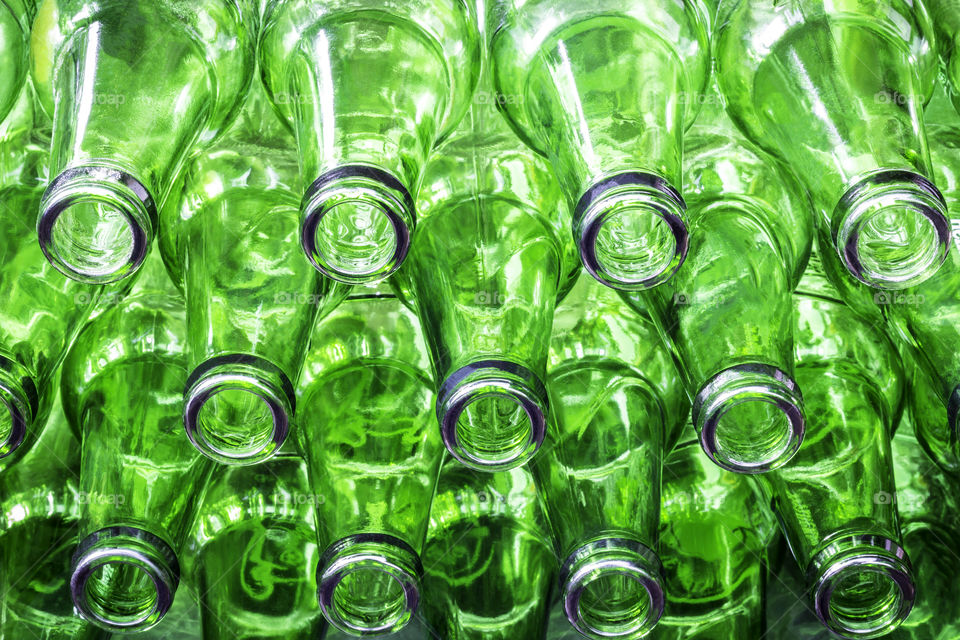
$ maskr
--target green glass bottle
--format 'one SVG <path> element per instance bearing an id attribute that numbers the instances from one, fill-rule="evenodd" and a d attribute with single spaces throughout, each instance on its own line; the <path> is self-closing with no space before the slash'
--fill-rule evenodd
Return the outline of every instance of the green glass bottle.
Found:
<path id="1" fill-rule="evenodd" d="M 817 270 L 809 267 L 795 295 L 797 380 L 804 390 L 809 425 L 808 434 L 793 461 L 780 469 L 755 477 L 776 514 L 801 572 L 816 615 L 826 628 L 842 638 L 876 638 L 890 632 L 907 618 L 915 598 L 915 574 L 904 549 L 895 503 L 896 493 L 891 452 L 892 427 L 899 422 L 904 381 L 897 351 L 879 328 L 866 323 L 840 301 L 835 290 Z"/>
<path id="2" fill-rule="evenodd" d="M 8 118 L 0 126 L 0 202 L 4 203 L 0 223 L 0 288 L 5 298 L 0 313 L 0 472 L 14 464 L 44 424 L 52 395 L 56 395 L 53 378 L 69 346 L 101 297 L 100 288 L 67 279 L 46 262 L 36 242 L 33 219 L 42 194 L 46 165 L 45 138 L 47 124 L 35 107 L 33 92 L 29 85 L 24 88 Z"/>
<path id="3" fill-rule="evenodd" d="M 79 492 L 80 449 L 57 399 L 53 404 L 50 416 L 34 446 L 16 468 L 0 476 L 0 640 L 106 640 L 109 634 L 75 615 L 70 598 L 69 577 L 71 555 L 76 545 L 79 531 L 78 518 L 85 496 Z"/>
<path id="4" fill-rule="evenodd" d="M 318 596 L 325 617 L 335 628 L 353 635 L 373 637 L 403 628 L 413 616 L 420 600 L 422 569 L 420 555 L 429 519 L 430 505 L 444 451 L 433 411 L 434 396 L 427 355 L 416 316 L 383 287 L 379 289 L 356 288 L 351 297 L 316 326 L 298 388 L 298 441 L 307 465 L 312 494 L 317 497 L 317 533 L 321 553 L 317 568 Z"/>
<path id="5" fill-rule="evenodd" d="M 926 4 L 937 32 L 937 45 L 943 61 L 946 75 L 945 79 L 950 85 L 953 102 L 959 115 L 960 113 L 960 2 L 956 0 L 927 0 Z"/>
<path id="6" fill-rule="evenodd" d="M 635 639 L 646 636 L 659 620 L 664 604 L 662 563 L 657 555 L 662 458 L 672 446 L 689 410 L 670 353 L 664 348 L 651 321 L 631 311 L 614 292 L 584 274 L 557 310 L 551 344 L 551 366 L 548 386 L 557 426 L 547 436 L 543 452 L 532 464 L 561 561 L 560 590 L 567 618 L 580 635 L 599 640 L 605 638 Z"/>
<path id="7" fill-rule="evenodd" d="M 197 598 L 191 591 L 196 591 L 188 580 L 183 580 L 179 588 L 169 611 L 157 625 L 148 630 L 136 633 L 137 640 L 203 640 L 200 618 L 200 610 Z M 128 634 L 114 634 L 113 638 L 120 640 Z"/>
<path id="8" fill-rule="evenodd" d="M 646 292 L 623 292 L 625 301 L 647 308 L 674 354 L 693 405 L 693 420 L 706 454 L 723 468 L 740 473 L 760 473 L 784 465 L 800 446 L 804 431 L 802 394 L 793 377 L 792 293 L 808 261 L 813 234 L 812 215 L 804 192 L 791 174 L 737 133 L 725 111 L 716 89 L 707 95 L 697 121 L 684 137 L 685 182 L 690 232 L 686 266 L 664 285 Z"/>
<path id="9" fill-rule="evenodd" d="M 29 66 L 29 52 L 30 28 L 36 8 L 33 0 L 3 0 L 0 4 L 0 41 L 3 45 L 0 49 L 0 123 L 13 108 L 27 79 Z"/>
<path id="10" fill-rule="evenodd" d="M 521 468 L 490 473 L 479 472 L 465 467 L 454 460 L 448 460 L 441 472 L 433 505 L 423 559 L 425 568 L 423 612 L 436 637 L 446 640 L 544 640 L 557 565 L 530 471 Z"/>
<path id="11" fill-rule="evenodd" d="M 194 579 L 199 597 L 204 640 L 317 640 L 323 636 L 326 624 L 317 603 L 314 573 L 318 555 L 314 518 L 315 505 L 322 498 L 310 493 L 304 461 L 287 445 L 277 456 L 260 466 L 217 469 L 199 510 L 191 545 L 185 555 L 192 558 L 187 569 Z"/>
<path id="12" fill-rule="evenodd" d="M 768 550 L 778 538 L 777 522 L 763 505 L 751 483 L 712 464 L 699 448 L 695 438 L 688 438 L 665 459 L 661 499 L 660 556 L 664 562 L 666 599 L 664 615 L 651 638 L 655 640 L 739 640 L 765 637 L 764 590 L 768 568 Z"/>
<path id="13" fill-rule="evenodd" d="M 416 203 L 421 216 L 407 267 L 397 274 L 415 304 L 426 335 L 439 388 L 436 412 L 445 444 L 452 455 L 472 468 L 492 470 L 521 466 L 535 454 L 543 439 L 549 417 L 545 383 L 550 327 L 556 300 L 569 285 L 579 268 L 573 245 L 561 222 L 569 216 L 560 189 L 547 164 L 523 146 L 491 104 L 477 99 L 452 137 L 440 147 L 426 167 Z M 482 76 L 479 96 L 492 94 L 488 67 Z"/>
<path id="14" fill-rule="evenodd" d="M 274 103 L 296 130 L 302 178 L 308 185 L 301 204 L 300 244 L 314 266 L 336 280 L 351 283 L 377 281 L 397 269 L 406 257 L 417 216 L 413 199 L 422 169 L 434 144 L 451 133 L 465 112 L 479 72 L 480 40 L 472 3 L 465 0 L 414 0 L 386 4 L 372 0 L 272 0 L 267 8 L 260 51 L 264 78 Z"/>
<path id="15" fill-rule="evenodd" d="M 932 24 L 923 4 L 904 0 L 817 2 L 790 0 L 785 2 L 738 0 L 722 4 L 714 40 L 719 83 L 735 121 L 750 138 L 787 163 L 810 192 L 820 222 L 849 274 L 871 286 L 884 289 L 899 289 L 919 283 L 935 273 L 947 254 L 950 234 L 945 202 L 933 181 L 921 108 L 933 92 L 938 62 L 931 46 Z"/>
<path id="16" fill-rule="evenodd" d="M 682 264 L 687 248 L 687 232 L 681 188 L 682 131 L 692 123 L 709 76 L 709 50 L 705 11 L 698 0 L 659 2 L 655 0 L 600 0 L 586 3 L 573 0 L 493 0 L 490 19 L 498 105 L 527 144 L 547 156 L 573 209 L 572 227 L 583 264 L 594 277 L 610 287 L 634 290 L 648 288 L 666 281 Z"/>
<path id="17" fill-rule="evenodd" d="M 248 82 L 254 59 L 254 17 L 246 0 L 202 0 L 184 8 L 174 2 L 107 0 L 43 0 L 31 36 L 32 73 L 45 109 L 53 117 L 53 137 L 50 149 L 50 180 L 40 203 L 36 229 L 47 260 L 67 276 L 85 282 L 104 283 L 124 279 L 140 267 L 156 235 L 157 215 L 183 162 L 195 145 L 207 143 L 230 122 Z"/>
<path id="18" fill-rule="evenodd" d="M 64 363 L 62 386 L 63 400 L 68 418 L 82 437 L 80 489 L 87 498 L 80 514 L 80 541 L 72 561 L 71 594 L 77 610 L 90 621 L 112 631 L 137 631 L 156 625 L 170 607 L 180 579 L 179 556 L 214 463 L 197 452 L 182 432 L 181 398 L 186 379 L 184 299 L 169 293 L 143 288 L 84 328 Z"/>
<path id="19" fill-rule="evenodd" d="M 294 139 L 273 110 L 259 80 L 255 77 L 242 111 L 220 141 L 191 160 L 162 213 L 160 248 L 169 267 L 183 288 L 187 303 L 188 361 L 190 372 L 184 405 L 184 423 L 190 439 L 203 454 L 226 464 L 253 464 L 267 459 L 277 451 L 287 436 L 295 405 L 293 381 L 297 378 L 318 311 L 345 297 L 347 288 L 322 276 L 304 260 L 296 239 L 299 181 Z"/>

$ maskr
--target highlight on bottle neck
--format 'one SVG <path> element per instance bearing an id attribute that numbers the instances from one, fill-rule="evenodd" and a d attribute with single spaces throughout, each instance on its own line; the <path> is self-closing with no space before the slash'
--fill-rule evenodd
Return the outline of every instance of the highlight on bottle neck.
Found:
<path id="1" fill-rule="evenodd" d="M 34 380 L 21 365 L 0 355 L 0 459 L 10 455 L 23 444 L 27 433 L 33 426 L 32 422 L 39 407 L 38 391 Z"/>
<path id="2" fill-rule="evenodd" d="M 73 557 L 70 581 L 71 597 L 76 608 L 84 618 L 100 627 L 113 632 L 144 631 L 159 623 L 171 606 L 179 583 L 180 569 L 176 554 L 168 543 L 152 533 L 135 527 L 117 526 L 98 530 L 81 541 Z"/>
<path id="3" fill-rule="evenodd" d="M 784 466 L 798 451 L 805 433 L 805 421 L 802 397 L 798 386 L 790 376 L 774 367 L 757 362 L 731 366 L 715 375 L 702 386 L 693 402 L 692 417 L 699 434 L 703 450 L 712 461 L 722 468 L 738 473 L 753 474 L 766 472 Z"/>
<path id="4" fill-rule="evenodd" d="M 223 464 L 238 465 L 257 464 L 270 458 L 278 451 L 288 435 L 290 422 L 295 406 L 294 388 L 288 378 L 279 367 L 260 357 L 246 354 L 227 354 L 208 359 L 193 370 L 186 384 L 184 411 L 184 425 L 191 444 L 206 456 Z"/>
<path id="5" fill-rule="evenodd" d="M 105 284 L 121 280 L 131 275 L 139 269 L 150 250 L 156 228 L 157 214 L 153 198 L 142 182 L 129 173 L 107 164 L 89 164 L 65 169 L 48 186 L 42 197 L 37 225 L 40 246 L 48 261 L 59 271 L 71 279 L 86 283 Z"/>
<path id="6" fill-rule="evenodd" d="M 921 175 L 910 171 L 890 170 L 867 175 L 844 193 L 834 212 L 832 233 L 835 246 L 848 271 L 859 280 L 872 287 L 896 290 L 919 284 L 935 274 L 945 260 L 950 244 L 950 224 L 945 200 L 937 187 Z"/>
<path id="7" fill-rule="evenodd" d="M 612 537 L 596 539 L 581 546 L 567 557 L 560 571 L 561 597 L 566 617 L 577 631 L 588 638 L 599 640 L 610 638 L 629 640 L 645 637 L 659 622 L 664 610 L 663 567 L 659 557 L 645 545 L 631 538 Z"/>
<path id="8" fill-rule="evenodd" d="M 854 639 L 883 637 L 899 626 L 908 616 L 915 600 L 915 590 L 910 563 L 905 551 L 898 543 L 882 536 L 859 534 L 842 537 L 832 542 L 814 557 L 809 568 L 814 587 L 813 596 L 816 614 L 829 629 L 841 637 Z"/>
<path id="9" fill-rule="evenodd" d="M 577 240 L 583 265 L 592 276 L 604 285 L 620 290 L 642 290 L 654 287 L 668 280 L 684 262 L 688 248 L 688 231 L 684 217 L 686 206 L 679 192 L 665 180 L 652 174 L 640 172 L 626 172 L 601 180 L 590 187 L 580 199 L 574 211 L 574 233 Z"/>
<path id="10" fill-rule="evenodd" d="M 544 439 L 548 406 L 546 390 L 542 379 L 524 366 L 506 360 L 485 360 L 475 362 L 460 368 L 446 378 L 441 387 L 437 400 L 437 414 L 444 443 L 451 455 L 468 467 L 483 471 L 505 470 L 523 465 L 536 453 Z"/>
<path id="11" fill-rule="evenodd" d="M 359 636 L 378 636 L 398 631 L 407 625 L 419 604 L 423 571 L 419 556 L 408 544 L 390 534 L 364 533 L 346 537 L 335 542 L 327 549 L 319 561 L 317 570 L 318 598 L 322 612 L 330 624 L 343 632 Z"/>
<path id="12" fill-rule="evenodd" d="M 406 258 L 415 221 L 415 206 L 409 191 L 396 177 L 379 168 L 363 165 L 345 165 L 327 172 L 315 180 L 304 196 L 301 208 L 301 246 L 314 267 L 332 279 L 349 284 L 369 283 L 383 279 L 398 269 Z"/>

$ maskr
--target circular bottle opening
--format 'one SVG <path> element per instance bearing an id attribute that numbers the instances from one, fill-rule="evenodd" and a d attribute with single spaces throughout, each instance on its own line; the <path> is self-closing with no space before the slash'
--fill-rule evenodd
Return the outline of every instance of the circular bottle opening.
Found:
<path id="1" fill-rule="evenodd" d="M 79 202 L 61 211 L 55 220 L 51 234 L 51 247 L 58 261 L 70 271 L 92 279 L 104 278 L 121 271 L 132 259 L 136 244 L 135 232 L 126 215 L 115 207 L 107 203 L 95 202 Z"/>
<path id="2" fill-rule="evenodd" d="M 391 631 L 404 627 L 412 614 L 407 607 L 406 592 L 402 583 L 394 576 L 387 572 L 375 567 L 364 567 L 351 571 L 343 576 L 333 591 L 332 614 L 342 626 L 355 631 L 366 633 Z"/>
<path id="3" fill-rule="evenodd" d="M 149 619 L 157 611 L 160 598 L 157 585 L 152 577 L 144 568 L 125 561 L 105 563 L 94 569 L 86 583 L 84 594 L 89 612 L 99 621 L 108 621 L 111 626 L 128 627 L 137 625 Z"/>
<path id="4" fill-rule="evenodd" d="M 843 637 L 850 638 L 875 638 L 885 636 L 897 628 L 908 616 L 914 601 L 914 587 L 908 569 L 897 562 L 884 557 L 875 557 L 868 554 L 849 556 L 828 567 L 825 575 L 818 585 L 814 595 L 818 615 L 831 630 Z"/>
<path id="5" fill-rule="evenodd" d="M 397 234 L 390 217 L 374 204 L 358 200 L 338 203 L 323 214 L 316 226 L 314 234 L 314 245 L 319 262 L 327 269 L 343 278 L 361 278 L 384 271 L 394 258 L 398 244 Z"/>
<path id="6" fill-rule="evenodd" d="M 650 617 L 653 600 L 644 583 L 630 573 L 610 573 L 601 576 L 585 585 L 581 593 L 578 608 L 580 623 L 593 637 L 633 637 L 636 633 L 646 632 L 647 621 Z"/>
<path id="7" fill-rule="evenodd" d="M 531 446 L 534 430 L 533 419 L 515 397 L 501 393 L 486 393 L 472 398 L 466 403 L 456 421 L 456 440 L 459 454 L 484 467 L 510 465 L 521 459 Z"/>
<path id="8" fill-rule="evenodd" d="M 212 395 L 203 403 L 197 419 L 199 436 L 211 449 L 219 454 L 239 458 L 250 457 L 260 452 L 272 442 L 274 430 L 274 418 L 271 406 L 265 398 L 249 390 L 237 388 L 226 388 Z"/>

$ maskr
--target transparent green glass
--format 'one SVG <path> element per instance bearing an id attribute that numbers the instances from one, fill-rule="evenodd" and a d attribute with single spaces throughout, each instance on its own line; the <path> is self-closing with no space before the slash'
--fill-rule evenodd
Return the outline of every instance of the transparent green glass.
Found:
<path id="1" fill-rule="evenodd" d="M 670 355 L 661 342 L 651 321 L 631 311 L 613 291 L 583 274 L 557 311 L 551 343 L 551 365 L 548 386 L 556 422 L 532 466 L 551 526 L 560 563 L 561 598 L 569 623 L 586 638 L 642 638 L 656 626 L 664 607 L 663 566 L 657 555 L 662 461 L 688 411 L 681 384 Z"/>
<path id="2" fill-rule="evenodd" d="M 795 296 L 797 381 L 803 387 L 809 425 L 808 434 L 792 462 L 780 469 L 754 477 L 778 516 L 781 526 L 801 572 L 815 612 L 825 627 L 842 638 L 877 638 L 890 632 L 907 618 L 916 596 L 915 573 L 905 552 L 896 507 L 896 495 L 890 439 L 900 416 L 904 379 L 897 352 L 878 326 L 868 324 L 843 304 L 822 274 L 809 268 Z"/>
<path id="3" fill-rule="evenodd" d="M 314 266 L 336 280 L 351 283 L 377 281 L 397 269 L 406 257 L 417 216 L 412 198 L 433 145 L 451 132 L 465 113 L 479 73 L 480 41 L 473 3 L 466 0 L 410 0 L 388 4 L 371 0 L 272 0 L 267 7 L 260 51 L 264 78 L 274 103 L 296 130 L 302 179 L 309 184 L 301 204 L 301 245 Z"/>
<path id="4" fill-rule="evenodd" d="M 687 248 L 687 231 L 680 185 L 683 130 L 692 123 L 709 75 L 709 48 L 705 11 L 698 0 L 659 1 L 655 0 L 492 0 L 489 19 L 498 105 L 527 144 L 548 158 L 573 209 L 572 229 L 585 268 L 608 287 L 638 290 L 665 282 L 682 264 Z"/>
<path id="5" fill-rule="evenodd" d="M 35 212 L 43 192 L 46 156 L 44 139 L 47 134 L 43 117 L 35 108 L 33 94 L 28 85 L 22 92 L 9 116 L 0 126 L 0 283 L 5 298 L 0 313 L 0 471 L 12 466 L 28 448 L 44 424 L 52 395 L 56 395 L 53 378 L 73 339 L 101 297 L 101 289 L 67 279 L 46 262 L 37 244 L 33 224 Z"/>
<path id="6" fill-rule="evenodd" d="M 943 61 L 946 75 L 945 79 L 950 85 L 953 102 L 959 115 L 960 113 L 960 2 L 956 0 L 926 0 L 926 5 L 937 33 L 937 45 Z"/>
<path id="7" fill-rule="evenodd" d="M 509 128 L 491 103 L 479 97 L 493 93 L 485 73 L 476 99 L 459 127 L 437 151 L 425 169 L 416 204 L 421 215 L 407 267 L 398 273 L 417 309 L 427 338 L 438 385 L 437 414 L 446 448 L 461 462 L 476 469 L 501 470 L 522 465 L 534 455 L 542 442 L 549 417 L 545 380 L 551 322 L 556 301 L 579 269 L 573 245 L 566 231 L 567 207 L 550 167 L 526 148 Z"/>
<path id="8" fill-rule="evenodd" d="M 317 528 L 320 556 L 317 568 L 318 595 L 322 611 L 332 626 L 353 636 L 375 636 L 402 629 L 414 615 L 421 597 L 422 568 L 420 554 L 429 520 L 429 511 L 444 450 L 435 418 L 433 388 L 426 351 L 416 316 L 385 289 L 356 288 L 351 297 L 316 326 L 298 388 L 299 422 L 296 436 L 307 465 L 312 494 L 317 497 Z"/>
<path id="9" fill-rule="evenodd" d="M 110 635 L 74 614 L 69 589 L 70 559 L 77 542 L 79 531 L 78 516 L 85 497 L 79 490 L 80 449 L 57 399 L 53 404 L 49 418 L 34 446 L 17 467 L 0 476 L 0 638 L 15 640 L 106 640 Z"/>
<path id="10" fill-rule="evenodd" d="M 62 392 L 67 414 L 82 440 L 80 490 L 87 498 L 80 512 L 80 541 L 73 558 L 70 580 L 73 603 L 85 618 L 110 631 L 138 631 L 159 623 L 172 603 L 180 579 L 180 553 L 214 463 L 197 452 L 183 435 L 181 405 L 186 376 L 184 300 L 167 292 L 142 289 L 96 319 L 82 331 L 63 366 Z"/>
<path id="11" fill-rule="evenodd" d="M 0 123 L 4 120 L 13 108 L 27 79 L 29 67 L 29 52 L 30 28 L 36 9 L 34 0 L 3 0 L 0 4 L 0 41 L 3 45 L 0 49 Z"/>
<path id="12" fill-rule="evenodd" d="M 747 136 L 783 160 L 794 170 L 811 194 L 818 217 L 849 274 L 880 289 L 900 289 L 922 282 L 936 272 L 948 252 L 949 232 L 945 202 L 934 184 L 921 108 L 932 93 L 938 64 L 930 39 L 933 27 L 923 4 L 907 0 L 761 1 L 738 0 L 722 4 L 714 41 L 719 83 L 734 119 Z"/>
<path id="13" fill-rule="evenodd" d="M 555 582 L 557 565 L 545 520 L 539 505 L 533 479 L 528 470 L 522 469 L 485 473 L 465 467 L 455 460 L 450 460 L 443 466 L 431 512 L 430 525 L 423 556 L 425 570 L 423 612 L 436 637 L 448 640 L 545 640 L 551 592 Z"/>
<path id="14" fill-rule="evenodd" d="M 225 464 L 254 464 L 273 456 L 286 439 L 295 408 L 294 387 L 318 313 L 343 299 L 349 289 L 322 276 L 304 259 L 296 239 L 299 180 L 294 138 L 273 110 L 259 80 L 255 79 L 240 114 L 218 142 L 191 160 L 162 213 L 160 248 L 176 280 L 182 283 L 187 303 L 189 379 L 184 402 L 184 422 L 188 436 L 201 453 Z"/>
<path id="15" fill-rule="evenodd" d="M 189 553 L 192 558 L 192 573 L 199 597 L 204 640 L 318 640 L 323 636 L 326 624 L 316 600 L 315 568 L 318 556 L 314 519 L 315 506 L 321 498 L 310 492 L 304 460 L 287 446 L 275 457 L 259 466 L 220 468 L 216 471 L 198 513 Z"/>
<path id="16" fill-rule="evenodd" d="M 684 268 L 663 285 L 644 292 L 623 292 L 626 302 L 647 308 L 675 355 L 693 406 L 693 420 L 706 454 L 723 468 L 740 473 L 761 473 L 782 466 L 796 453 L 804 434 L 803 396 L 793 377 L 792 292 L 805 268 L 813 237 L 813 218 L 804 192 L 791 174 L 739 134 L 726 114 L 716 89 L 707 94 L 697 121 L 684 137 L 685 183 L 690 231 L 688 253 Z"/>
<path id="17" fill-rule="evenodd" d="M 48 260 L 69 278 L 101 284 L 126 278 L 141 266 L 157 232 L 157 215 L 183 162 L 194 147 L 209 141 L 231 121 L 253 70 L 254 20 L 248 0 L 203 0 L 191 3 L 189 10 L 172 0 L 43 0 L 31 36 L 32 75 L 45 108 L 53 118 L 53 137 L 50 149 L 50 180 L 40 205 L 37 226 L 40 244 Z"/>
<path id="18" fill-rule="evenodd" d="M 776 521 L 747 479 L 728 472 L 715 465 L 702 453 L 695 438 L 687 438 L 665 459 L 661 494 L 660 555 L 664 563 L 666 600 L 664 615 L 651 637 L 655 640 L 735 640 L 765 637 L 764 592 L 768 569 L 768 549 L 777 538 Z"/>

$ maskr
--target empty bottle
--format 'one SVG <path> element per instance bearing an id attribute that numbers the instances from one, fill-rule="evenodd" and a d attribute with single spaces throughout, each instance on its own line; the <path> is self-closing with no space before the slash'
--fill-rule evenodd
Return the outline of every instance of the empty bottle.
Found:
<path id="1" fill-rule="evenodd" d="M 53 137 L 50 149 L 50 180 L 39 206 L 37 231 L 44 254 L 57 269 L 73 279 L 101 284 L 126 278 L 141 266 L 157 232 L 157 215 L 186 156 L 197 146 L 210 141 L 232 118 L 252 72 L 254 35 L 249 28 L 256 23 L 246 0 L 203 0 L 186 7 L 174 1 L 47 0 L 40 6 L 31 37 L 32 72 L 45 110 L 53 117 Z"/>
<path id="2" fill-rule="evenodd" d="M 187 303 L 188 355 L 190 374 L 184 400 L 184 423 L 189 438 L 203 454 L 226 464 L 253 464 L 267 459 L 279 449 L 288 434 L 295 407 L 294 388 L 318 311 L 341 300 L 348 288 L 323 277 L 304 260 L 295 237 L 298 208 L 298 173 L 294 139 L 273 110 L 256 77 L 242 111 L 218 143 L 191 160 L 162 214 L 161 251 L 176 280 L 182 284 Z"/>
<path id="3" fill-rule="evenodd" d="M 302 458 L 286 448 L 260 467 L 218 468 L 200 507 L 188 555 L 192 556 L 191 569 L 199 599 L 204 640 L 317 640 L 323 636 L 326 624 L 316 601 L 315 568 L 318 556 L 314 519 L 315 506 L 318 500 L 310 491 Z"/>
<path id="4" fill-rule="evenodd" d="M 902 408 L 903 374 L 895 348 L 876 326 L 865 323 L 839 300 L 836 293 L 821 274 L 809 268 L 795 296 L 797 380 L 804 390 L 809 424 L 808 434 L 793 460 L 781 469 L 754 476 L 775 511 L 811 598 L 811 606 L 824 626 L 841 638 L 876 638 L 889 633 L 907 618 L 915 598 L 915 575 L 904 548 L 895 503 L 896 494 L 890 440 Z"/>
<path id="5" fill-rule="evenodd" d="M 431 512 L 430 526 L 424 551 L 424 614 L 437 637 L 452 640 L 545 640 L 552 588 L 556 579 L 556 561 L 530 472 L 524 469 L 482 473 L 465 467 L 453 459 L 443 466 Z"/>
<path id="6" fill-rule="evenodd" d="M 0 123 L 13 108 L 27 80 L 29 66 L 30 28 L 35 11 L 34 0 L 3 0 L 0 4 L 0 41 L 3 45 L 0 49 Z"/>
<path id="7" fill-rule="evenodd" d="M 666 600 L 664 615 L 651 638 L 658 640 L 736 640 L 765 637 L 764 587 L 767 580 L 769 548 L 778 537 L 776 522 L 746 478 L 736 476 L 714 465 L 700 450 L 695 439 L 687 438 L 665 459 L 661 497 L 660 554 L 664 564 Z"/>
<path id="8" fill-rule="evenodd" d="M 598 2 L 494 0 L 490 19 L 498 105 L 527 144 L 548 158 L 573 209 L 572 228 L 584 266 L 596 278 L 612 288 L 636 290 L 653 287 L 667 280 L 683 262 L 687 247 L 687 230 L 681 186 L 682 131 L 693 122 L 709 73 L 709 49 L 705 12 L 699 1 L 603 0 Z"/>
<path id="9" fill-rule="evenodd" d="M 393 272 L 404 262 L 417 216 L 413 199 L 422 169 L 434 144 L 451 133 L 465 112 L 479 72 L 480 45 L 476 14 L 466 0 L 417 0 L 388 4 L 371 0 L 272 0 L 267 7 L 260 52 L 264 78 L 274 103 L 296 130 L 301 172 L 307 187 L 301 205 L 300 239 L 304 251 L 315 267 L 334 279 L 349 283 L 377 281 Z"/>
<path id="10" fill-rule="evenodd" d="M 299 422 L 296 436 L 307 465 L 312 495 L 316 496 L 317 524 L 320 558 L 317 567 L 318 598 L 324 615 L 335 628 L 352 635 L 377 636 L 404 628 L 415 613 L 421 598 L 422 565 L 420 555 L 429 520 L 429 511 L 444 450 L 433 412 L 433 384 L 428 373 L 428 361 L 417 319 L 396 297 L 381 290 L 357 288 L 348 300 L 316 326 L 298 388 Z"/>
<path id="11" fill-rule="evenodd" d="M 110 634 L 75 615 L 70 598 L 69 580 L 71 555 L 77 544 L 79 512 L 86 496 L 79 492 L 80 448 L 56 399 L 48 420 L 30 453 L 23 458 L 18 466 L 0 477 L 0 615 L 0 637 L 4 640 L 106 640 Z"/>
<path id="12" fill-rule="evenodd" d="M 0 287 L 4 296 L 0 317 L 0 471 L 9 467 L 30 447 L 30 442 L 44 424 L 51 399 L 56 394 L 53 378 L 75 336 L 102 297 L 100 288 L 67 279 L 46 262 L 36 242 L 33 221 L 42 194 L 46 166 L 45 149 L 46 123 L 36 110 L 32 90 L 28 85 L 21 93 L 13 110 L 0 127 L 0 202 L 4 203 L 0 220 Z"/>
<path id="13" fill-rule="evenodd" d="M 869 3 L 828 3 L 793 0 L 785 2 L 738 0 L 721 5 L 715 43 L 719 83 L 735 121 L 750 138 L 785 161 L 810 191 L 820 223 L 849 273 L 872 287 L 896 290 L 919 283 L 935 273 L 947 254 L 950 235 L 945 203 L 933 180 L 922 116 L 922 106 L 933 90 L 937 64 L 929 39 L 932 27 L 923 4 L 888 0 Z"/>
<path id="14" fill-rule="evenodd" d="M 184 301 L 170 293 L 142 288 L 85 327 L 64 363 L 62 389 L 65 410 L 82 441 L 81 491 L 86 498 L 80 513 L 80 540 L 73 557 L 70 581 L 72 599 L 81 616 L 113 632 L 145 630 L 161 620 L 171 605 L 180 580 L 180 552 L 214 464 L 192 447 L 182 432 L 181 398 L 186 378 Z"/>
<path id="15" fill-rule="evenodd" d="M 579 633 L 592 639 L 644 637 L 655 627 L 664 610 L 663 567 L 657 554 L 662 460 L 674 443 L 687 415 L 687 405 L 671 356 L 663 346 L 651 321 L 629 310 L 616 293 L 583 275 L 557 311 L 551 343 L 551 368 L 548 383 L 557 428 L 548 435 L 542 455 L 531 463 L 551 526 L 560 563 L 560 591 L 567 618 Z"/>
<path id="16" fill-rule="evenodd" d="M 696 124 L 684 135 L 686 193 L 690 226 L 689 249 L 685 266 L 668 283 L 647 292 L 624 292 L 624 300 L 647 308 L 675 355 L 693 406 L 693 420 L 706 454 L 723 468 L 740 473 L 760 473 L 784 465 L 799 448 L 804 432 L 803 396 L 793 377 L 792 293 L 807 263 L 813 234 L 812 215 L 804 192 L 791 175 L 738 134 L 724 111 L 718 92 L 708 93 Z"/>
<path id="17" fill-rule="evenodd" d="M 421 217 L 407 267 L 398 274 L 414 301 L 426 335 L 439 388 L 436 412 L 446 448 L 461 462 L 477 469 L 497 470 L 520 466 L 534 455 L 543 440 L 549 418 L 548 401 L 544 385 L 550 329 L 555 303 L 579 268 L 571 241 L 558 222 L 567 215 L 560 189 L 548 166 L 522 145 L 491 104 L 476 100 L 456 132 L 439 148 L 425 170 L 417 201 Z M 488 71 L 482 78 L 479 95 L 491 94 Z"/>

